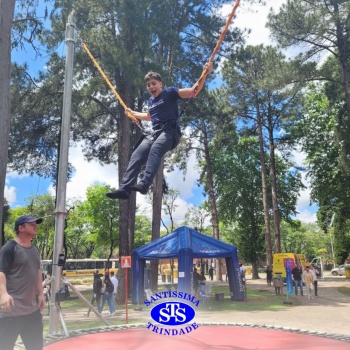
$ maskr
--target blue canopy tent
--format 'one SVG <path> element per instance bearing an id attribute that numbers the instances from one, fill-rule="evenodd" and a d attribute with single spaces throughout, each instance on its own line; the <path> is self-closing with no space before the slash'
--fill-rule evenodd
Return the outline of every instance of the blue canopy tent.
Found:
<path id="1" fill-rule="evenodd" d="M 193 258 L 225 258 L 229 280 L 229 286 L 232 300 L 244 300 L 244 291 L 241 279 L 237 251 L 237 247 L 207 236 L 188 227 L 182 226 L 172 232 L 149 243 L 133 251 L 133 261 L 132 265 L 133 271 L 133 296 L 132 300 L 134 304 L 143 302 L 144 294 L 144 271 L 146 260 L 173 259 L 178 258 L 178 291 L 191 293 L 193 262 Z"/>

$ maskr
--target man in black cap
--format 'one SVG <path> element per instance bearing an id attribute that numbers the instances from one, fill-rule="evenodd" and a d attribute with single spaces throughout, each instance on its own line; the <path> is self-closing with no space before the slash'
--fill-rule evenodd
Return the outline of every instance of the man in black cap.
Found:
<path id="1" fill-rule="evenodd" d="M 37 233 L 37 225 L 42 222 L 42 218 L 36 219 L 29 215 L 25 215 L 18 218 L 15 223 L 14 229 L 16 233 L 16 237 L 5 244 L 0 251 L 0 346 L 1 350 L 13 350 L 19 334 L 27 350 L 39 350 L 43 348 L 43 327 L 41 311 L 45 308 L 45 299 L 42 286 L 42 273 L 40 269 L 40 255 L 38 249 L 32 243 L 32 239 L 36 237 Z"/>

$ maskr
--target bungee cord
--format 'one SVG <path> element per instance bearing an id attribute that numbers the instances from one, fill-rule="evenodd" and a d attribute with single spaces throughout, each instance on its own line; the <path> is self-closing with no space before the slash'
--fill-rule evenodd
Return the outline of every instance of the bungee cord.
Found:
<path id="1" fill-rule="evenodd" d="M 81 45 L 86 52 L 106 82 L 124 109 L 124 110 L 128 108 L 112 84 L 102 69 L 99 64 L 93 56 L 87 46 L 83 41 L 81 41 Z M 126 116 L 130 118 L 137 126 L 141 128 L 139 121 L 137 118 L 126 112 Z"/>
<path id="2" fill-rule="evenodd" d="M 213 62 L 215 56 L 219 49 L 222 42 L 223 41 L 236 10 L 239 5 L 240 1 L 241 0 L 236 0 L 231 12 L 222 31 L 214 49 L 209 59 L 209 62 Z M 194 98 L 197 94 L 198 89 L 202 88 L 204 84 L 206 78 L 209 73 L 209 69 L 205 68 L 202 73 L 196 84 L 195 90 L 194 91 L 193 96 Z"/>
<path id="3" fill-rule="evenodd" d="M 86 52 L 110 88 L 118 100 L 120 104 L 124 107 L 124 110 L 128 108 L 114 87 L 111 83 L 106 75 L 96 60 L 93 56 L 85 43 L 81 39 L 81 45 Z M 226 34 L 230 24 L 234 16 L 235 12 L 239 5 L 240 0 L 236 0 L 234 5 L 224 27 L 222 31 L 214 49 L 208 61 L 213 63 L 215 55 L 217 54 Z M 196 86 L 193 93 L 193 97 L 195 97 L 200 89 L 204 85 L 206 78 L 209 73 L 209 68 L 205 67 L 200 77 L 196 83 Z M 139 120 L 130 114 L 126 112 L 126 116 L 130 118 L 138 127 L 142 129 Z M 184 112 L 182 110 L 181 114 Z"/>

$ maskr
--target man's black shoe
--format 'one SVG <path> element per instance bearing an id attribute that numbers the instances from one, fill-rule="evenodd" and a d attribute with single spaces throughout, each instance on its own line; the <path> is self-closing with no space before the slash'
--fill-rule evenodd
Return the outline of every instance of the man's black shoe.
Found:
<path id="1" fill-rule="evenodd" d="M 106 192 L 106 196 L 109 198 L 114 199 L 118 199 L 127 200 L 129 198 L 130 194 L 126 191 L 122 189 L 119 189 L 113 192 L 107 193 Z"/>
<path id="2" fill-rule="evenodd" d="M 148 186 L 147 188 L 146 186 L 139 183 L 139 184 L 130 187 L 131 190 L 139 192 L 144 195 L 147 194 L 148 190 Z"/>

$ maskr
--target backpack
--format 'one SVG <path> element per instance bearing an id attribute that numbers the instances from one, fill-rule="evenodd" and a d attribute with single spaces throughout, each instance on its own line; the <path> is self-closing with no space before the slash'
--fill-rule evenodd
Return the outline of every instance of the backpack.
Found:
<path id="1" fill-rule="evenodd" d="M 114 286 L 112 282 L 108 279 L 105 283 L 106 283 L 106 291 L 109 293 L 113 293 L 114 291 Z"/>
<path id="2" fill-rule="evenodd" d="M 100 278 L 96 278 L 94 281 L 93 288 L 93 292 L 99 294 L 101 294 L 102 282 Z"/>

